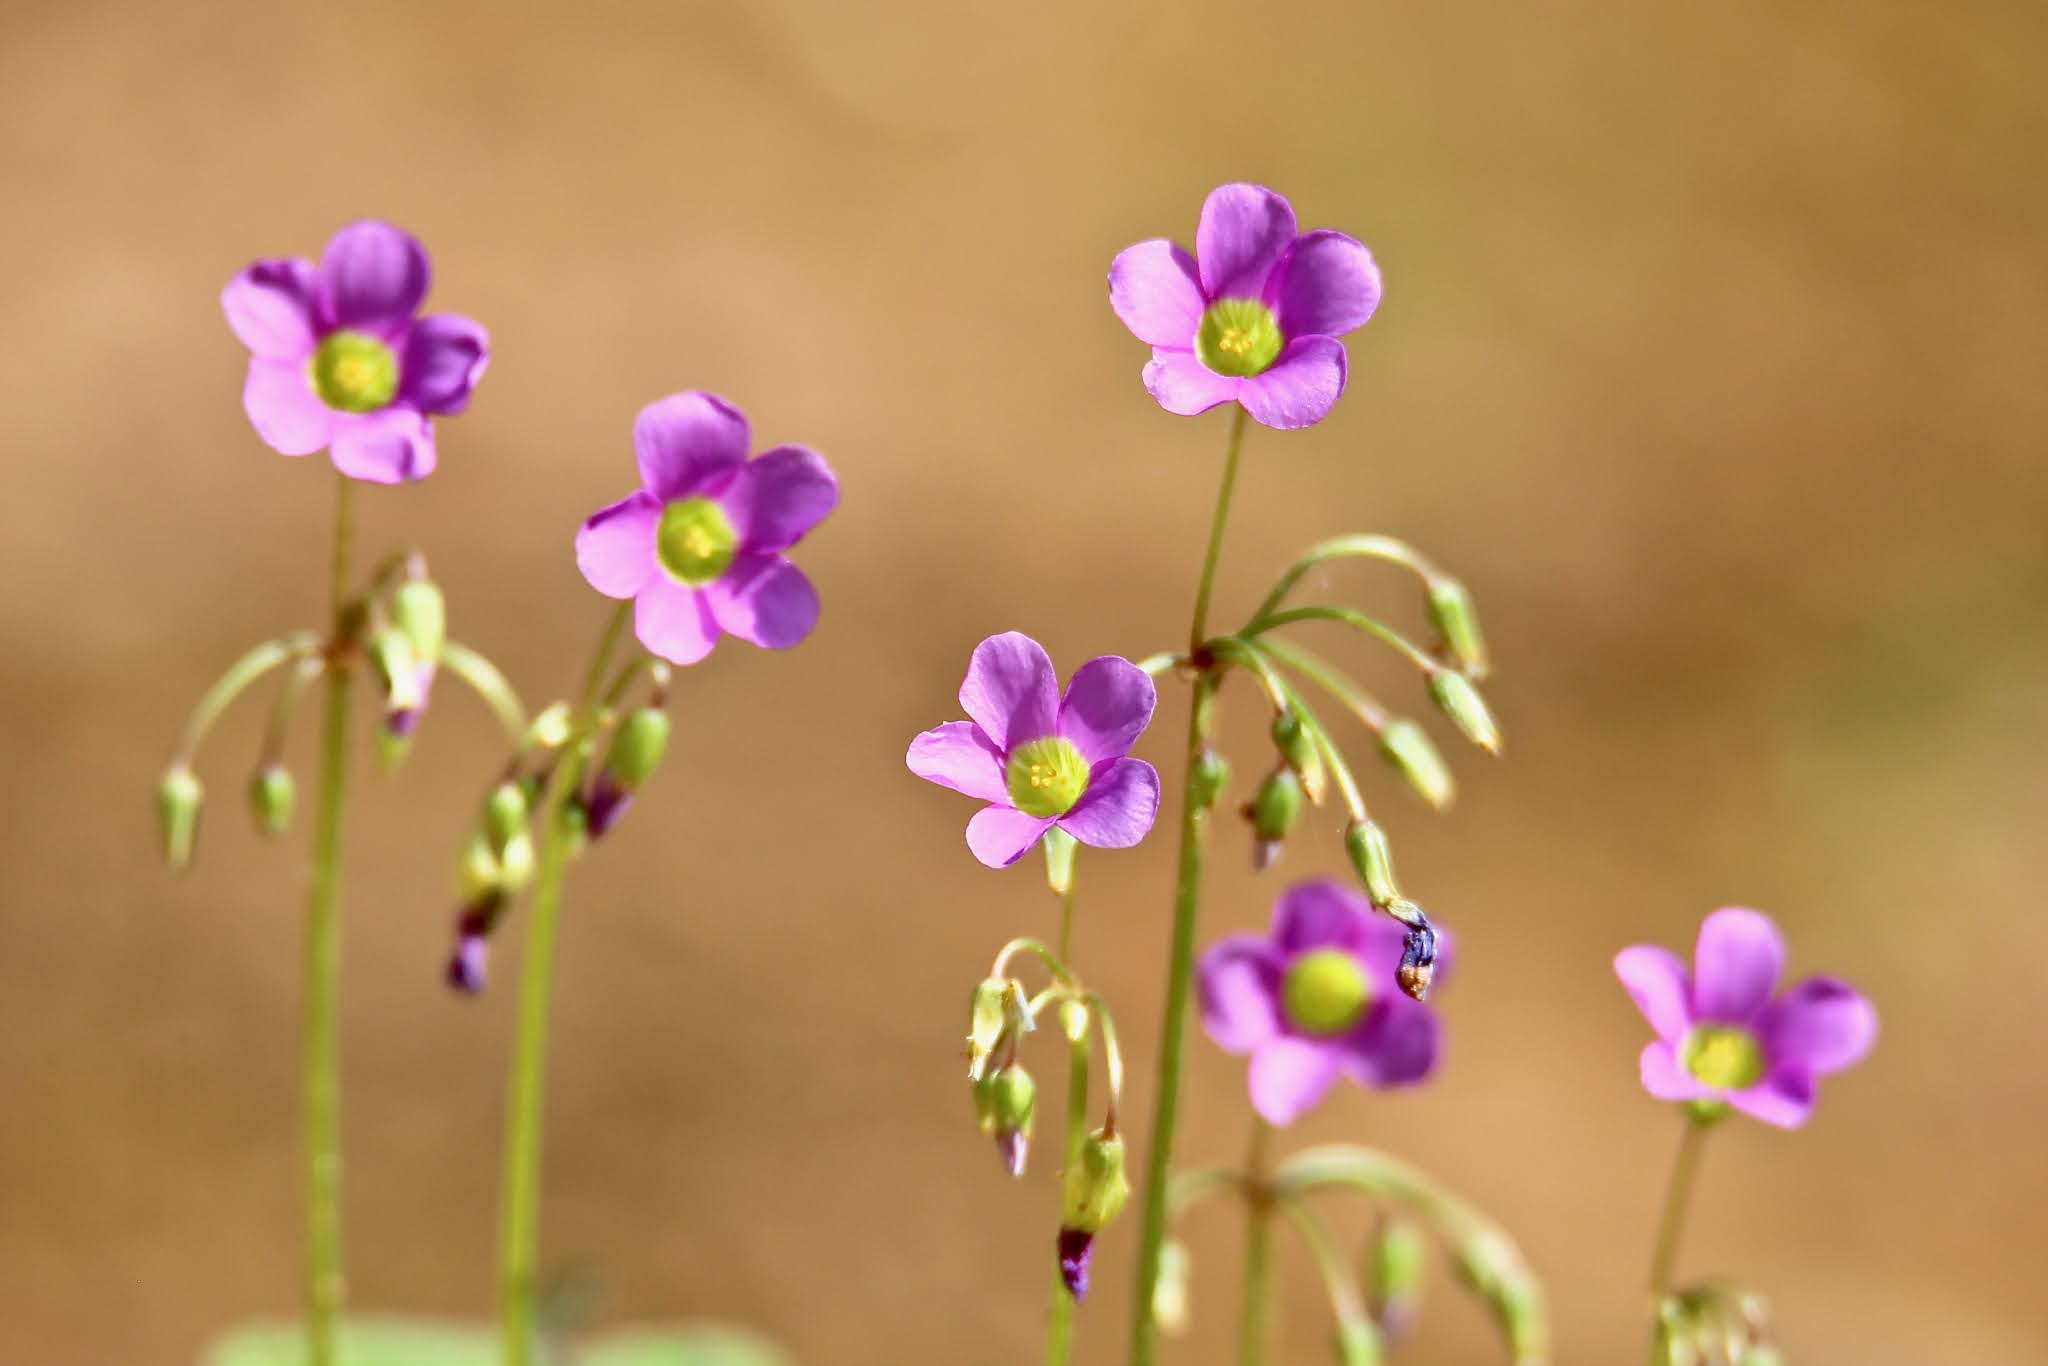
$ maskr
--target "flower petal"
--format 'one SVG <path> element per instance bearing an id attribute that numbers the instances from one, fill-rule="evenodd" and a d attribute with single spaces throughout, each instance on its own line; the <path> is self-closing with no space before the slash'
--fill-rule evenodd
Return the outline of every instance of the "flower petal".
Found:
<path id="1" fill-rule="evenodd" d="M 1203 954 L 1196 964 L 1196 984 L 1204 1029 L 1227 1053 L 1242 1054 L 1257 1049 L 1280 1032 L 1278 1004 L 1283 972 L 1270 945 L 1258 936 L 1239 934 L 1220 939 Z"/>
<path id="2" fill-rule="evenodd" d="M 1268 1040 L 1253 1052 L 1248 1079 L 1253 1108 L 1269 1123 L 1279 1128 L 1290 1124 L 1320 1101 L 1339 1075 L 1340 1051 L 1329 1043 L 1282 1035 Z"/>
<path id="3" fill-rule="evenodd" d="M 1725 1096 L 1726 1101 L 1734 1108 L 1760 1121 L 1782 1129 L 1796 1129 L 1804 1125 L 1810 1116 L 1816 1099 L 1813 1075 L 1803 1067 L 1787 1066 L 1775 1069 L 1755 1086 Z"/>
<path id="4" fill-rule="evenodd" d="M 1386 1088 L 1422 1082 L 1434 1070 L 1440 1051 L 1441 1023 L 1433 1010 L 1394 990 L 1382 990 L 1358 1026 L 1343 1038 L 1341 1064 L 1345 1075 L 1364 1086 Z"/>
<path id="5" fill-rule="evenodd" d="M 926 780 L 987 802 L 1000 803 L 1008 800 L 1002 758 L 988 738 L 970 721 L 947 722 L 917 735 L 910 744 L 905 760 L 911 772 Z"/>
<path id="6" fill-rule="evenodd" d="M 1124 249 L 1113 261 L 1108 277 L 1111 308 L 1136 338 L 1148 344 L 1176 348 L 1192 347 L 1205 306 L 1194 257 L 1175 243 L 1165 239 L 1151 239 Z"/>
<path id="7" fill-rule="evenodd" d="M 1799 983 L 1766 1008 L 1758 1022 L 1758 1032 L 1765 1054 L 1774 1064 L 1797 1063 L 1818 1076 L 1849 1067 L 1863 1058 L 1874 1044 L 1879 1023 L 1873 1005 L 1846 982 L 1830 977 L 1813 977 Z"/>
<path id="8" fill-rule="evenodd" d="M 1695 1016 L 1733 1023 L 1749 1022 L 1765 1007 L 1781 975 L 1786 949 L 1775 924 L 1761 912 L 1732 906 L 1712 912 L 1702 923 L 1695 951 L 1693 998 Z"/>
<path id="9" fill-rule="evenodd" d="M 1201 283 L 1208 298 L 1230 296 L 1259 299 L 1269 274 L 1296 236 L 1296 218 L 1289 202 L 1276 192 L 1259 185 L 1238 183 L 1224 185 L 1211 192 L 1203 204 L 1197 233 L 1196 248 Z"/>
<path id="10" fill-rule="evenodd" d="M 239 273 L 224 287 L 220 301 L 231 331 L 258 358 L 304 361 L 316 344 L 315 319 L 318 278 L 313 263 L 302 258 L 281 258 L 256 261 Z"/>
<path id="11" fill-rule="evenodd" d="M 807 448 L 782 445 L 743 463 L 719 499 L 739 536 L 742 548 L 753 551 L 778 551 L 793 545 L 834 509 L 839 497 L 838 481 L 822 457 Z"/>
<path id="12" fill-rule="evenodd" d="M 356 327 L 410 319 L 427 293 L 432 273 L 427 255 L 416 238 L 388 223 L 366 219 L 341 228 L 328 243 L 319 266 L 319 293 L 323 323 L 333 327 Z"/>
<path id="13" fill-rule="evenodd" d="M 635 598 L 635 634 L 642 644 L 653 653 L 679 666 L 692 665 L 709 655 L 720 636 L 719 627 L 702 593 L 661 573 L 653 573 Z"/>
<path id="14" fill-rule="evenodd" d="M 703 594 L 720 629 L 763 648 L 787 649 L 803 641 L 815 626 L 821 610 L 818 594 L 806 575 L 788 560 L 777 554 L 741 554 L 722 577 L 706 587 Z"/>
<path id="15" fill-rule="evenodd" d="M 381 484 L 397 484 L 425 479 L 437 466 L 437 453 L 432 426 L 419 411 L 400 405 L 365 414 L 336 414 L 329 452 L 336 469 L 350 478 Z"/>
<path id="16" fill-rule="evenodd" d="M 485 371 L 489 358 L 489 333 L 476 321 L 459 315 L 443 314 L 420 318 L 407 337 L 401 365 L 401 400 L 432 414 L 455 414 L 465 410 L 473 389 Z"/>
<path id="17" fill-rule="evenodd" d="M 1005 756 L 1018 744 L 1054 734 L 1059 700 L 1056 676 L 1051 661 L 1038 642 L 1016 631 L 985 638 L 975 649 L 958 695 L 963 709 Z"/>
<path id="18" fill-rule="evenodd" d="M 1669 1101 L 1683 1101 L 1715 1097 L 1718 1093 L 1697 1080 L 1680 1064 L 1674 1044 L 1660 1040 L 1645 1046 L 1639 1058 L 1639 1073 L 1642 1086 L 1654 1098 Z"/>
<path id="19" fill-rule="evenodd" d="M 314 394 L 303 363 L 256 358 L 250 361 L 243 396 L 244 410 L 259 437 L 273 449 L 287 456 L 303 456 L 324 448 L 332 437 L 335 414 Z"/>
<path id="20" fill-rule="evenodd" d="M 1623 949 L 1614 959 L 1614 970 L 1636 1006 L 1660 1039 L 1678 1041 L 1691 1026 L 1691 984 L 1686 968 L 1675 955 L 1660 947 L 1641 945 Z"/>
<path id="21" fill-rule="evenodd" d="M 1276 312 L 1283 336 L 1292 338 L 1309 335 L 1340 336 L 1363 326 L 1376 310 L 1382 294 L 1381 274 L 1369 250 L 1360 241 L 1340 232 L 1324 229 L 1304 234 L 1293 243 L 1266 286 L 1266 302 Z"/>
<path id="22" fill-rule="evenodd" d="M 1317 878 L 1297 883 L 1283 892 L 1274 909 L 1273 941 L 1282 954 L 1289 958 L 1316 948 L 1337 947 L 1356 953 L 1364 950 L 1371 911 L 1364 897 L 1331 879 Z"/>
<path id="23" fill-rule="evenodd" d="M 1070 811 L 1058 818 L 1057 825 L 1082 843 L 1095 848 L 1130 848 L 1141 842 L 1153 827 L 1159 803 L 1159 779 L 1153 766 L 1141 760 L 1120 757 L 1096 768 L 1084 795 Z"/>
<path id="24" fill-rule="evenodd" d="M 1237 397 L 1253 419 L 1263 425 L 1280 430 L 1302 429 L 1323 420 L 1346 388 L 1348 360 L 1343 343 L 1326 336 L 1307 336 L 1292 339 L 1271 368 L 1258 375 L 1241 381 Z"/>
<path id="25" fill-rule="evenodd" d="M 1089 660 L 1075 671 L 1060 705 L 1057 722 L 1058 733 L 1075 744 L 1090 765 L 1126 755 L 1149 724 L 1156 706 L 1156 687 L 1151 677 L 1127 660 L 1117 656 L 1104 656 Z"/>
<path id="26" fill-rule="evenodd" d="M 577 566 L 591 586 L 605 596 L 621 600 L 636 596 L 656 572 L 655 539 L 662 505 L 646 492 L 637 492 L 596 512 L 586 519 L 575 538 Z"/>
<path id="27" fill-rule="evenodd" d="M 977 859 L 991 868 L 1008 867 L 1016 862 L 1034 847 L 1053 822 L 1049 819 L 1031 817 L 1009 806 L 997 804 L 986 807 L 969 820 L 966 830 L 967 843 Z"/>
<path id="28" fill-rule="evenodd" d="M 1192 352 L 1160 348 L 1155 350 L 1153 359 L 1144 367 L 1143 381 L 1147 390 L 1164 409 L 1178 415 L 1195 415 L 1237 398 L 1242 380 L 1216 374 L 1202 365 Z"/>
<path id="29" fill-rule="evenodd" d="M 737 468 L 745 460 L 750 442 L 750 429 L 745 415 L 718 397 L 699 391 L 686 391 L 662 398 L 642 409 L 635 422 L 634 442 L 644 487 L 665 502 L 703 491 L 707 484 Z"/>

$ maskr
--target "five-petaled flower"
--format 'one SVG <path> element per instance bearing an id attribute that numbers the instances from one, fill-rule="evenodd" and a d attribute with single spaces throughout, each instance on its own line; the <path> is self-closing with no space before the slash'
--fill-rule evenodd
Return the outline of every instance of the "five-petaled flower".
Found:
<path id="1" fill-rule="evenodd" d="M 1440 1024 L 1434 1011 L 1394 987 L 1405 944 L 1404 928 L 1374 911 L 1364 897 L 1334 881 L 1315 879 L 1293 885 L 1276 902 L 1270 936 L 1231 935 L 1210 946 L 1197 965 L 1197 984 L 1204 1026 L 1213 1040 L 1231 1054 L 1248 1055 L 1251 1104 L 1262 1118 L 1278 1127 L 1289 1124 L 1319 1103 L 1340 1075 L 1371 1088 L 1389 1088 L 1422 1082 L 1435 1067 L 1440 1049 Z M 1439 940 L 1438 973 L 1450 965 L 1448 937 Z"/>
<path id="2" fill-rule="evenodd" d="M 1101 656 L 1077 668 L 1063 696 L 1046 650 L 1029 637 L 1013 632 L 987 638 L 976 647 L 958 697 L 970 721 L 945 723 L 914 737 L 906 757 L 910 770 L 922 778 L 989 803 L 967 823 L 966 839 L 974 855 L 988 867 L 1005 867 L 1016 862 L 1055 826 L 1093 848 L 1125 848 L 1139 844 L 1154 823 L 1159 799 L 1159 776 L 1150 764 L 1127 755 L 1149 723 L 1156 704 L 1156 688 L 1146 672 L 1119 656 Z"/>
<path id="3" fill-rule="evenodd" d="M 799 644 L 814 628 L 821 605 L 810 580 L 780 553 L 796 544 L 833 510 L 839 496 L 838 481 L 822 457 L 804 446 L 780 445 L 749 460 L 750 428 L 744 413 L 712 394 L 686 390 L 643 408 L 634 427 L 634 440 L 643 488 L 587 518 L 576 538 L 577 564 L 592 587 L 608 597 L 635 600 L 635 633 L 648 650 L 681 666 L 707 657 L 723 632 L 759 646 L 778 649 Z"/>
<path id="4" fill-rule="evenodd" d="M 1692 972 L 1669 950 L 1648 945 L 1625 948 L 1614 960 L 1617 976 L 1659 1038 L 1640 1054 L 1640 1082 L 1653 1097 L 1705 1106 L 1711 1114 L 1728 1105 L 1766 1123 L 1789 1129 L 1803 1125 L 1814 1107 L 1817 1077 L 1852 1066 L 1870 1050 L 1877 1032 L 1876 1012 L 1868 1000 L 1840 979 L 1820 976 L 1803 979 L 1773 1000 L 1787 953 L 1778 929 L 1766 915 L 1746 908 L 1723 908 L 1707 916 L 1700 927 Z"/>
<path id="5" fill-rule="evenodd" d="M 1109 274 L 1111 308 L 1135 336 L 1155 349 L 1143 377 L 1148 391 L 1167 411 L 1188 416 L 1234 400 L 1265 426 L 1287 429 L 1311 426 L 1326 416 L 1346 386 L 1347 353 L 1339 337 L 1366 324 L 1382 295 L 1380 272 L 1366 246 L 1345 234 L 1325 229 L 1297 235 L 1294 211 L 1286 198 L 1260 185 L 1224 184 L 1207 196 L 1200 214 L 1194 256 L 1167 238 L 1139 242 L 1117 255 Z"/>
<path id="6" fill-rule="evenodd" d="M 223 290 L 222 305 L 231 329 L 252 353 L 243 395 L 245 411 L 259 436 L 282 455 L 303 456 L 326 448 L 342 475 L 390 485 L 426 477 L 436 466 L 436 449 L 430 415 L 461 413 L 488 362 L 488 336 L 481 324 L 456 314 L 414 316 L 429 288 L 432 268 L 418 240 L 390 224 L 366 219 L 343 228 L 330 240 L 318 265 L 301 258 L 261 259 L 235 276 Z"/>

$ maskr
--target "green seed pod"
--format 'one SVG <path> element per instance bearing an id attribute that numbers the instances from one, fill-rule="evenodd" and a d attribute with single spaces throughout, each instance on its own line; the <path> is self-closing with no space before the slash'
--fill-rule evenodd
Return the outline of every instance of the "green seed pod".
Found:
<path id="1" fill-rule="evenodd" d="M 1449 807 L 1455 795 L 1454 781 L 1444 759 L 1420 724 L 1408 718 L 1397 718 L 1389 722 L 1379 737 L 1379 751 L 1383 759 L 1399 772 L 1413 790 L 1435 809 L 1442 810 Z"/>
<path id="2" fill-rule="evenodd" d="M 274 837 L 283 833 L 290 827 L 295 807 L 296 789 L 292 774 L 280 762 L 270 761 L 260 766 L 252 776 L 248 792 L 248 799 L 252 818 L 259 833 Z"/>
<path id="3" fill-rule="evenodd" d="M 158 784 L 156 798 L 162 851 L 167 864 L 174 869 L 181 870 L 189 866 L 195 853 L 198 823 L 203 802 L 204 787 L 188 765 L 180 761 L 165 771 Z"/>
<path id="4" fill-rule="evenodd" d="M 391 621 L 409 640 L 417 661 L 429 665 L 438 664 L 446 638 L 446 611 L 445 600 L 439 588 L 431 580 L 408 579 L 397 588 L 391 601 Z"/>
<path id="5" fill-rule="evenodd" d="M 1288 709 L 1276 715 L 1271 728 L 1271 737 L 1284 762 L 1299 778 L 1305 795 L 1312 804 L 1320 806 L 1324 799 L 1326 784 L 1325 770 L 1319 748 L 1295 711 Z"/>
<path id="6" fill-rule="evenodd" d="M 605 764 L 620 788 L 628 793 L 636 792 L 662 761 L 670 731 L 670 721 L 664 710 L 652 707 L 642 707 L 629 714 L 615 732 Z"/>
<path id="7" fill-rule="evenodd" d="M 1210 809 L 1216 804 L 1228 782 L 1230 767 L 1228 761 L 1217 751 L 1205 747 L 1195 764 L 1191 777 L 1191 795 L 1196 809 Z"/>
<path id="8" fill-rule="evenodd" d="M 1428 690 L 1439 708 L 1471 742 L 1490 753 L 1498 754 L 1502 745 L 1497 724 L 1477 690 L 1464 675 L 1449 669 L 1436 669 L 1429 675 Z"/>
<path id="9" fill-rule="evenodd" d="M 1461 582 L 1444 578 L 1431 581 L 1427 595 L 1429 615 L 1446 649 L 1462 671 L 1474 678 L 1484 678 L 1489 671 L 1490 663 L 1471 597 Z"/>
<path id="10" fill-rule="evenodd" d="M 1374 1231 L 1367 1255 L 1367 1299 L 1388 1337 L 1402 1337 L 1411 1331 L 1420 1314 L 1421 1296 L 1427 1273 L 1430 1249 L 1426 1235 L 1413 1221 L 1397 1217 L 1384 1218 Z"/>
<path id="11" fill-rule="evenodd" d="M 1062 1227 L 1090 1234 L 1101 1231 L 1122 1210 L 1131 1192 L 1126 1173 L 1124 1145 L 1120 1136 L 1098 1128 L 1085 1138 L 1077 1160 L 1069 1165 L 1065 1179 Z"/>
<path id="12" fill-rule="evenodd" d="M 1383 830 L 1370 820 L 1354 821 L 1348 825 L 1345 834 L 1346 850 L 1374 906 L 1384 908 L 1402 899 L 1392 869 L 1391 851 Z"/>
<path id="13" fill-rule="evenodd" d="M 483 806 L 483 827 L 490 839 L 493 849 L 502 856 L 506 847 L 516 838 L 525 834 L 529 811 L 526 794 L 520 783 L 509 779 L 497 783 L 487 796 Z"/>
<path id="14" fill-rule="evenodd" d="M 1169 1238 L 1160 1247 L 1158 1271 L 1151 1307 L 1154 1322 L 1163 1333 L 1176 1336 L 1185 1332 L 1190 1318 L 1191 1300 L 1190 1284 L 1191 1262 L 1185 1245 L 1178 1240 Z"/>

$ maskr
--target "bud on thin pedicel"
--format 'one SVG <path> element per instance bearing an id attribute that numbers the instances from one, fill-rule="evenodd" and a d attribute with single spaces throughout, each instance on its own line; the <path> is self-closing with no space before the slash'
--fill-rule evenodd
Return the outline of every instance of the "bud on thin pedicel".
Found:
<path id="1" fill-rule="evenodd" d="M 1402 899 L 1394 878 L 1390 848 L 1383 830 L 1370 820 L 1354 820 L 1346 827 L 1345 838 L 1346 849 L 1374 907 L 1384 908 Z"/>
<path id="2" fill-rule="evenodd" d="M 1438 707 L 1470 741 L 1490 753 L 1498 754 L 1502 745 L 1497 724 L 1479 693 L 1468 678 L 1452 669 L 1436 669 L 1429 674 L 1428 689 Z"/>
<path id="3" fill-rule="evenodd" d="M 1382 758 L 1402 775 L 1412 789 L 1434 808 L 1441 810 L 1450 806 L 1455 794 L 1454 780 L 1442 756 L 1419 723 L 1407 718 L 1396 718 L 1388 723 L 1379 736 L 1378 748 Z"/>
<path id="4" fill-rule="evenodd" d="M 1485 678 L 1490 668 L 1489 656 L 1477 621 L 1476 610 L 1469 593 L 1460 581 L 1440 577 L 1430 583 L 1427 594 L 1429 615 L 1451 657 L 1462 671 L 1473 678 Z"/>
<path id="5" fill-rule="evenodd" d="M 1196 808 L 1206 810 L 1216 804 L 1228 782 L 1230 767 L 1228 761 L 1213 748 L 1205 747 L 1195 764 L 1190 776 L 1192 801 Z"/>
<path id="6" fill-rule="evenodd" d="M 1066 1171 L 1062 1220 L 1065 1227 L 1092 1233 L 1102 1230 L 1123 1208 L 1131 1192 L 1126 1173 L 1124 1145 L 1121 1136 L 1099 1127 L 1084 1139 L 1078 1158 Z"/>
<path id="7" fill-rule="evenodd" d="M 156 796 L 162 851 L 167 864 L 174 869 L 182 870 L 190 865 L 196 846 L 197 828 L 203 800 L 203 786 L 188 764 L 180 760 L 166 770 L 159 781 Z"/>
<path id="8" fill-rule="evenodd" d="M 670 721 L 665 711 L 654 707 L 641 707 L 628 715 L 615 732 L 604 766 L 621 788 L 627 792 L 636 792 L 658 767 L 664 755 L 670 732 Z"/>
<path id="9" fill-rule="evenodd" d="M 520 782 L 508 779 L 495 785 L 486 797 L 483 807 L 483 826 L 494 851 L 502 857 L 506 846 L 525 833 L 529 811 L 526 793 Z"/>
<path id="10" fill-rule="evenodd" d="M 975 986 L 970 1002 L 970 1029 L 967 1038 L 970 1081 L 978 1081 L 982 1077 L 991 1054 L 1006 1032 L 1010 1016 L 1010 995 L 1013 984 L 1004 977 L 990 976 Z"/>
<path id="11" fill-rule="evenodd" d="M 1296 712 L 1290 708 L 1279 713 L 1271 726 L 1271 737 L 1284 762 L 1299 778 L 1304 793 L 1312 804 L 1320 806 L 1324 800 L 1326 777 L 1320 750 Z"/>
<path id="12" fill-rule="evenodd" d="M 1303 806 L 1304 795 L 1300 780 L 1293 770 L 1282 766 L 1269 774 L 1243 813 L 1253 827 L 1254 841 L 1253 867 L 1263 871 L 1277 859 L 1287 836 L 1298 822 Z"/>
<path id="13" fill-rule="evenodd" d="M 429 579 L 415 578 L 404 582 L 394 592 L 391 605 L 391 621 L 409 640 L 418 664 L 431 668 L 438 664 L 446 638 L 446 611 L 445 600 L 439 588 Z"/>
<path id="14" fill-rule="evenodd" d="M 295 808 L 295 783 L 289 770 L 273 759 L 261 765 L 252 776 L 248 796 L 252 818 L 259 832 L 271 836 L 281 835 L 289 828 Z"/>
<path id="15" fill-rule="evenodd" d="M 1035 1084 L 1026 1070 L 1013 1062 L 996 1073 L 991 1080 L 987 1103 L 995 1140 L 1006 1167 L 1013 1177 L 1021 1177 L 1025 1167 L 1035 1104 Z"/>
<path id="16" fill-rule="evenodd" d="M 1384 1218 L 1374 1232 L 1368 1260 L 1367 1299 L 1387 1339 L 1403 1338 L 1412 1330 L 1420 1314 L 1422 1288 L 1425 1284 L 1430 1251 L 1427 1237 L 1413 1221 L 1398 1217 Z"/>

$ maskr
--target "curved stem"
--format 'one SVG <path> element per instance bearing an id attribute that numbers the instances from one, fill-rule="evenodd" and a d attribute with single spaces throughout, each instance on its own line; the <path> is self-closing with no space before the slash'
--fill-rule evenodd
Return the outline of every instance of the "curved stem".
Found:
<path id="1" fill-rule="evenodd" d="M 1661 1299 L 1667 1292 L 1690 1193 L 1696 1174 L 1708 1125 L 1688 1111 L 1677 1154 L 1669 1179 L 1651 1260 L 1650 1287 L 1653 1297 Z"/>
<path id="2" fill-rule="evenodd" d="M 1264 1120 L 1254 1116 L 1246 1160 L 1244 1187 L 1247 1221 L 1240 1314 L 1238 1366 L 1262 1366 L 1267 1339 L 1267 1311 L 1270 1282 L 1269 1263 L 1273 1196 L 1266 1183 L 1266 1147 L 1271 1130 Z"/>
<path id="3" fill-rule="evenodd" d="M 1293 670 L 1310 682 L 1322 688 L 1375 734 L 1384 731 L 1392 718 L 1387 709 L 1339 669 L 1314 653 L 1277 637 L 1261 637 L 1257 648 L 1271 659 Z"/>
<path id="4" fill-rule="evenodd" d="M 1441 577 L 1440 571 L 1411 546 L 1395 538 L 1377 534 L 1351 534 L 1318 543 L 1286 570 L 1254 614 L 1261 617 L 1275 610 L 1302 577 L 1322 563 L 1339 558 L 1376 558 L 1404 566 L 1429 583 Z"/>
<path id="5" fill-rule="evenodd" d="M 452 639 L 442 644 L 440 663 L 475 692 L 493 711 L 515 748 L 523 741 L 527 726 L 525 711 L 513 687 L 496 665 L 486 657 Z"/>
<path id="6" fill-rule="evenodd" d="M 1190 636 L 1190 649 L 1198 649 L 1205 638 L 1209 608 L 1236 479 L 1248 412 L 1241 406 L 1234 406 L 1224 466 L 1200 577 Z"/>
<path id="7" fill-rule="evenodd" d="M 256 645 L 234 662 L 202 696 L 189 718 L 178 743 L 175 759 L 189 762 L 211 728 L 235 699 L 272 670 L 292 660 L 310 656 L 318 650 L 318 637 L 312 632 L 296 632 Z"/>
<path id="8" fill-rule="evenodd" d="M 541 1139 L 547 1039 L 556 940 L 570 845 L 567 801 L 581 777 L 597 693 L 632 604 L 626 603 L 615 611 L 594 654 L 563 754 L 553 768 L 541 807 L 542 839 L 536 868 L 508 1106 L 505 1167 L 501 1211 L 501 1340 L 506 1366 L 533 1366 L 536 1348 L 535 1333 Z"/>
<path id="9" fill-rule="evenodd" d="M 1353 1274 L 1322 1221 L 1306 1203 L 1297 1198 L 1277 1201 L 1279 1209 L 1294 1226 L 1325 1282 L 1327 1294 L 1341 1332 L 1350 1335 L 1372 1334 L 1376 1327 L 1366 1307 Z"/>
<path id="10" fill-rule="evenodd" d="M 1432 674 L 1440 667 L 1428 654 L 1396 631 L 1364 613 L 1341 606 L 1321 604 L 1257 615 L 1237 635 L 1250 640 L 1280 627 L 1298 622 L 1320 620 L 1340 623 L 1377 639 L 1393 648 L 1426 674 Z"/>

